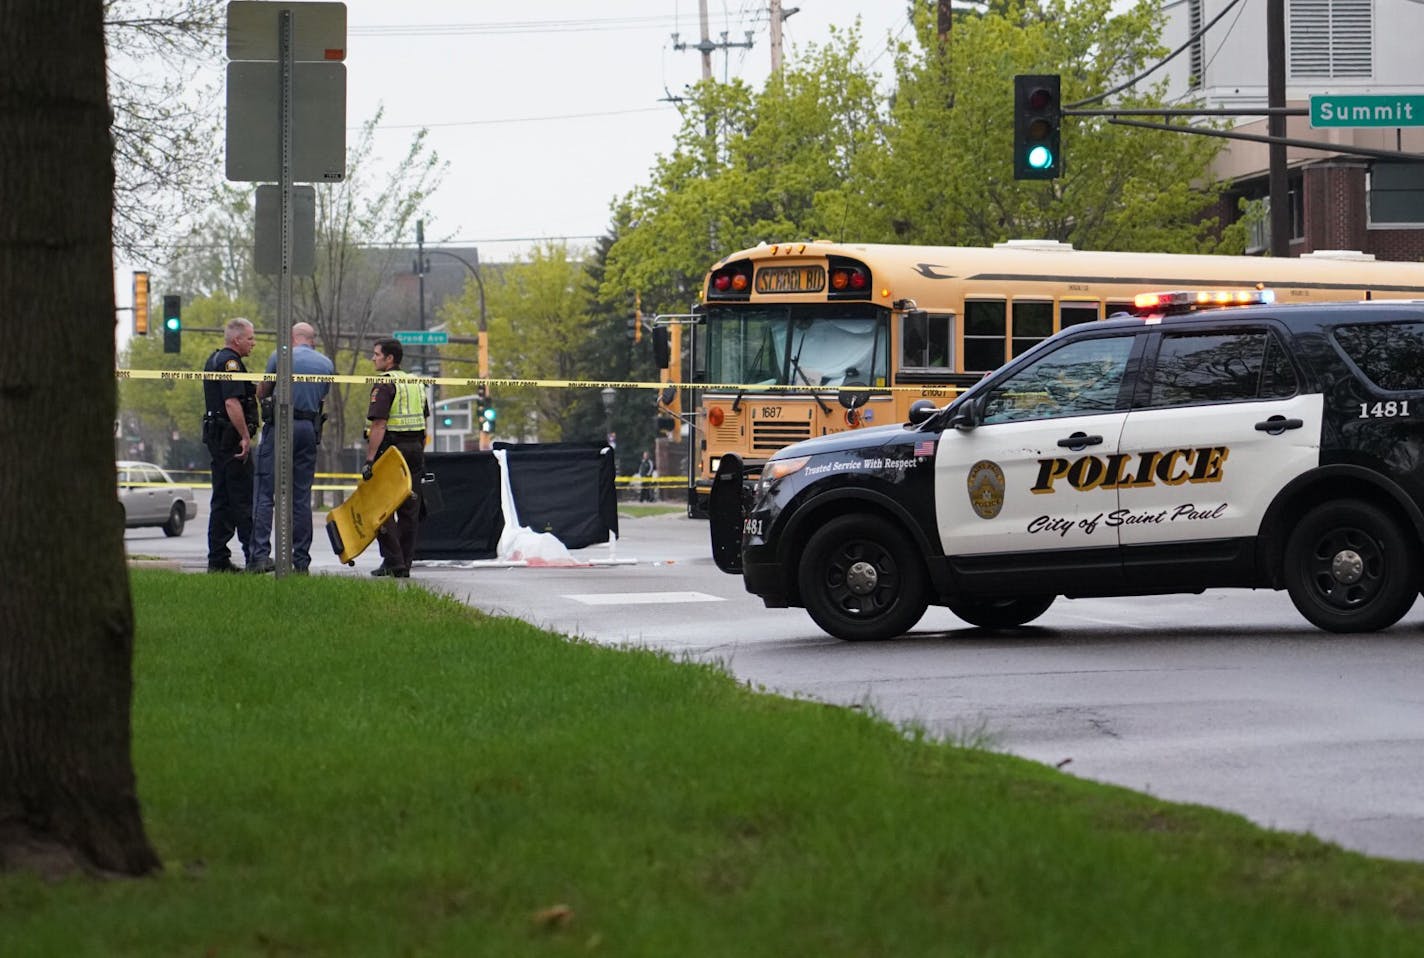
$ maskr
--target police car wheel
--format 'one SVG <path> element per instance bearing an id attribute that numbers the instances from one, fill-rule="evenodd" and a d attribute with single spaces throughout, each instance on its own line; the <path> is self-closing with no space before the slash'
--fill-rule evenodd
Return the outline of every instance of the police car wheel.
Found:
<path id="1" fill-rule="evenodd" d="M 846 515 L 830 520 L 810 538 L 799 565 L 798 578 L 801 599 L 812 619 L 827 633 L 847 641 L 873 641 L 902 635 L 920 621 L 927 607 L 927 577 L 924 565 L 906 534 L 888 522 L 858 515 Z"/>
<path id="2" fill-rule="evenodd" d="M 1321 504 L 1310 511 L 1288 538 L 1285 555 L 1284 578 L 1293 603 L 1305 618 L 1321 629 L 1334 632 L 1369 632 L 1393 626 L 1410 608 L 1418 596 L 1420 563 L 1416 546 L 1401 530 L 1402 524 L 1368 502 L 1346 501 Z"/>
<path id="3" fill-rule="evenodd" d="M 952 613 L 969 624 L 986 629 L 1006 629 L 1025 625 L 1042 615 L 1055 602 L 1056 596 L 1044 596 L 974 599 L 960 597 L 946 600 L 946 604 Z"/>
<path id="4" fill-rule="evenodd" d="M 162 528 L 166 537 L 176 537 L 181 535 L 184 529 L 186 519 L 182 503 L 176 503 L 172 508 L 169 518 Z"/>

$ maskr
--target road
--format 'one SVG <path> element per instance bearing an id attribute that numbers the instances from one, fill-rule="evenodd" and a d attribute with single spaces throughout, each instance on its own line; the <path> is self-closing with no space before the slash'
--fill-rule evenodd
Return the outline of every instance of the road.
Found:
<path id="1" fill-rule="evenodd" d="M 1059 601 L 1038 623 L 1011 636 L 993 636 L 966 626 L 944 610 L 932 609 L 912 634 L 891 642 L 860 645 L 837 641 L 822 634 L 802 610 L 768 610 L 710 562 L 704 522 L 668 516 L 621 520 L 621 541 L 577 551 L 580 568 L 546 568 L 417 564 L 412 581 L 445 592 L 486 611 L 523 618 L 551 630 L 609 644 L 632 644 L 722 664 L 737 677 L 772 692 L 871 708 L 892 721 L 919 723 L 937 735 L 1060 766 L 1067 773 L 1180 801 L 1232 810 L 1268 827 L 1304 832 L 1377 856 L 1424 859 L 1424 602 L 1391 631 L 1365 636 L 1332 636 L 1309 627 L 1282 593 L 1215 590 L 1203 595 Z M 130 555 L 162 556 L 196 572 L 204 567 L 205 514 L 180 538 L 166 539 L 159 530 L 130 530 L 125 538 Z M 379 561 L 373 550 L 348 570 L 320 540 L 314 550 L 314 572 L 365 576 Z"/>

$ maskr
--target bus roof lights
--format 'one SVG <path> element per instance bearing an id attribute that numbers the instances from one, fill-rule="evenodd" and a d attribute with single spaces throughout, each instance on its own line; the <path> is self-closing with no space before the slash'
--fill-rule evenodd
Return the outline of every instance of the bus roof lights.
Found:
<path id="1" fill-rule="evenodd" d="M 738 273 L 731 278 L 731 286 L 733 291 L 740 292 L 747 291 L 749 284 L 749 277 L 743 273 Z"/>
<path id="2" fill-rule="evenodd" d="M 1254 289 L 1250 290 L 1209 290 L 1157 292 L 1137 294 L 1134 298 L 1134 312 L 1141 314 L 1164 312 L 1178 313 L 1219 306 L 1265 304 L 1275 302 L 1273 290 Z"/>

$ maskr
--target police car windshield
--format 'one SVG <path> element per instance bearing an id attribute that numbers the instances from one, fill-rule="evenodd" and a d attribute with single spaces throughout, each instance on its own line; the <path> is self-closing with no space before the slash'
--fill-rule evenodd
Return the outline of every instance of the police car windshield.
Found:
<path id="1" fill-rule="evenodd" d="M 746 386 L 807 385 L 834 388 L 850 384 L 874 385 L 888 383 L 888 311 L 860 304 L 818 304 L 781 307 L 712 307 L 706 313 L 708 381 Z"/>

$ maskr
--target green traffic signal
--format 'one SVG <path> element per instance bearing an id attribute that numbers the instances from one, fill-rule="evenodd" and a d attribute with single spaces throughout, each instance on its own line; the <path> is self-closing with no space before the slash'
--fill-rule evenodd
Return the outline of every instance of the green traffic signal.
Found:
<path id="1" fill-rule="evenodd" d="M 1014 149 L 1013 162 L 1015 179 L 1052 179 L 1062 175 L 1062 158 L 1060 144 L 1062 109 L 1060 75 L 1015 75 L 1014 80 Z"/>
<path id="2" fill-rule="evenodd" d="M 163 319 L 164 353 L 179 353 L 181 349 L 181 296 L 169 294 L 163 297 Z"/>

